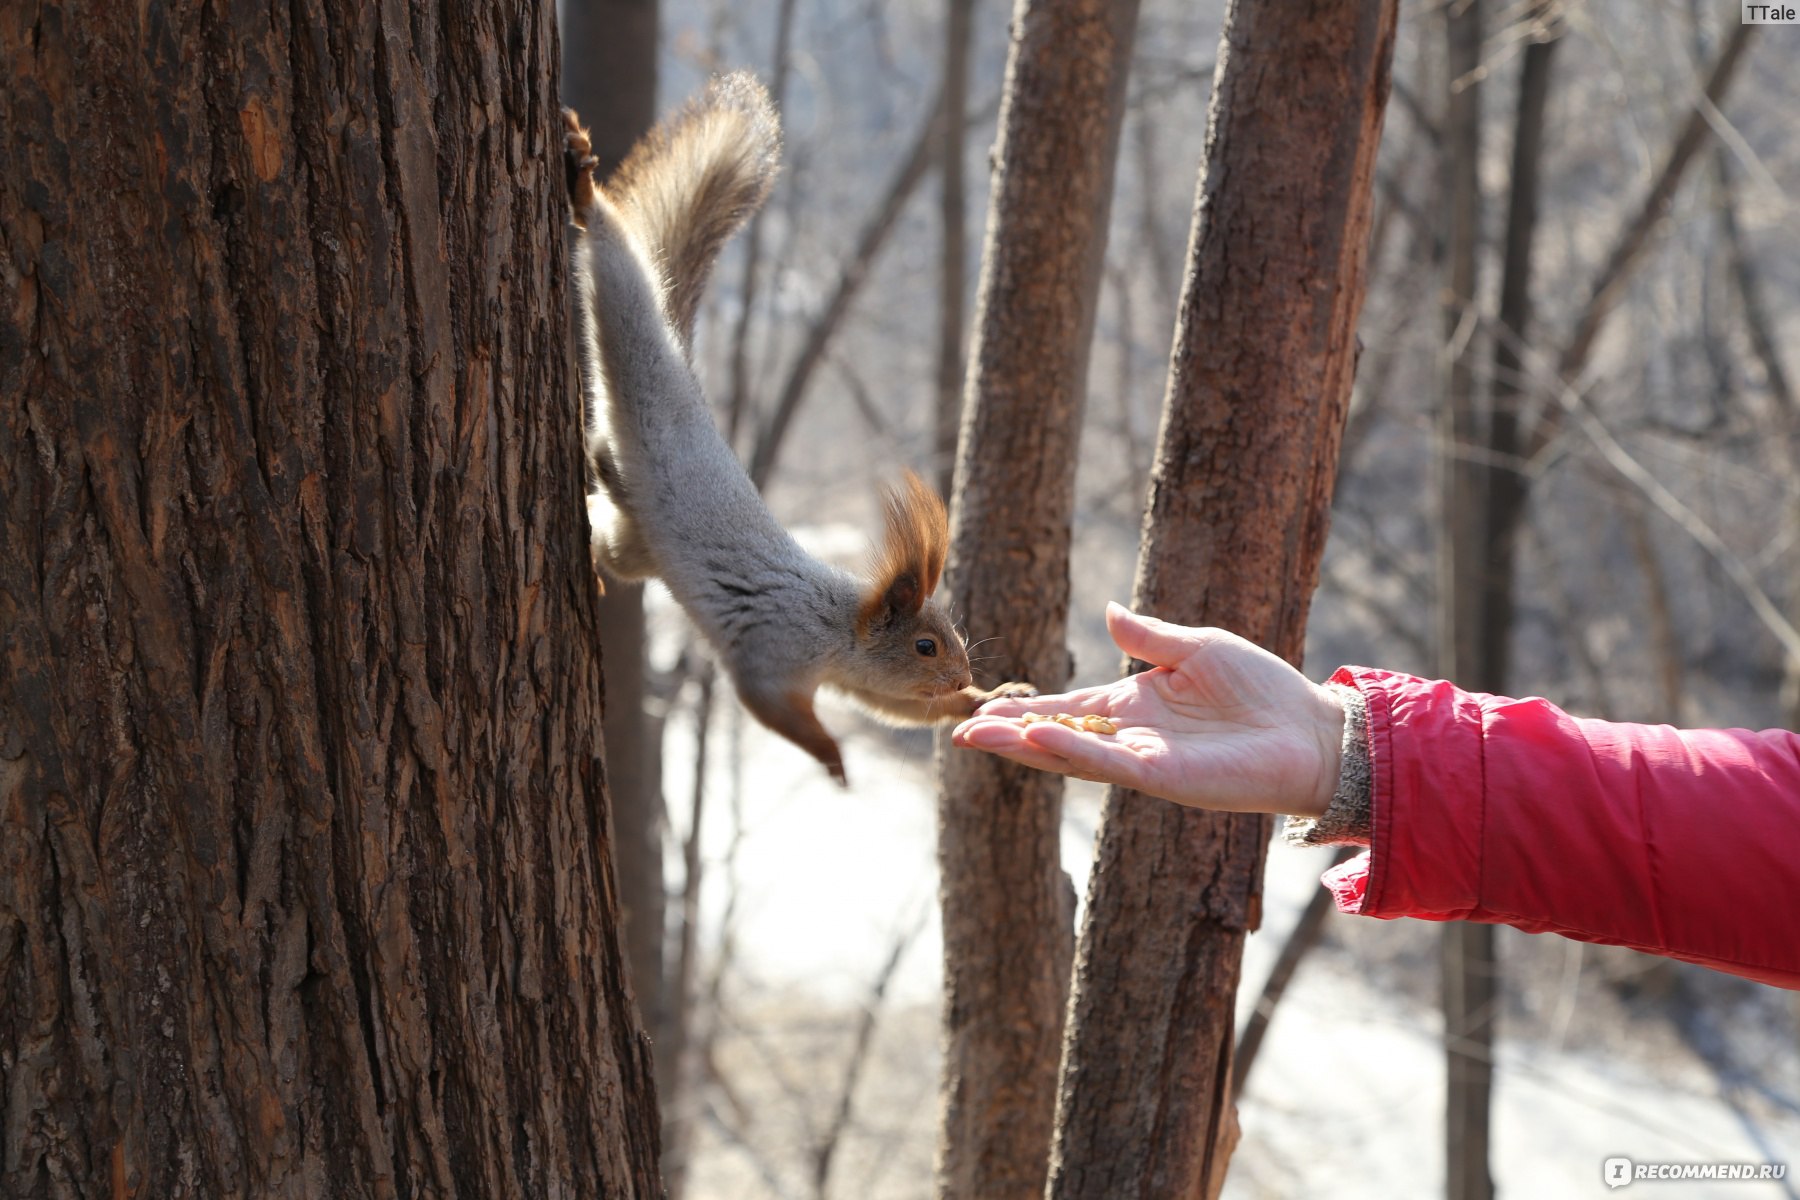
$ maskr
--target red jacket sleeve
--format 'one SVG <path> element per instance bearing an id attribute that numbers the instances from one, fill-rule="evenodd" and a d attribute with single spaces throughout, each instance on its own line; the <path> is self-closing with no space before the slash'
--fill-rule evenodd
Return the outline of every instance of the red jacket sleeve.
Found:
<path id="1" fill-rule="evenodd" d="M 1367 702 L 1373 788 L 1370 852 L 1326 873 L 1341 910 L 1369 916 L 1492 922 L 1667 955 L 1788 988 L 1800 988 L 1800 736 L 1783 731 L 1691 730 L 1575 719 L 1542 699 L 1517 700 L 1462 691 L 1447 683 L 1362 668 L 1344 668 L 1333 680 L 1359 688 Z"/>

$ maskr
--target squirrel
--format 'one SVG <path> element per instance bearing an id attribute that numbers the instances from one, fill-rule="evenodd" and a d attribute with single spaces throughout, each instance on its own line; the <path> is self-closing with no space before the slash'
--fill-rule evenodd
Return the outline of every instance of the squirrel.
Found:
<path id="1" fill-rule="evenodd" d="M 767 198 L 779 160 L 779 126 L 767 94 L 752 76 L 739 72 L 720 78 L 636 146 L 603 186 L 595 183 L 590 139 L 574 111 L 565 109 L 565 156 L 573 221 L 580 229 L 574 254 L 587 412 L 586 447 L 596 486 L 589 500 L 596 560 L 620 579 L 660 577 L 716 653 L 749 712 L 817 760 L 840 785 L 848 785 L 839 745 L 815 715 L 815 692 L 827 685 L 890 724 L 919 725 L 965 717 L 990 698 L 1037 694 L 1029 684 L 1007 683 L 986 691 L 975 686 L 964 642 L 935 593 L 950 541 L 944 502 L 911 471 L 885 495 L 885 533 L 866 579 L 858 579 L 810 556 L 779 523 L 720 434 L 687 355 L 699 293 L 721 247 Z"/>

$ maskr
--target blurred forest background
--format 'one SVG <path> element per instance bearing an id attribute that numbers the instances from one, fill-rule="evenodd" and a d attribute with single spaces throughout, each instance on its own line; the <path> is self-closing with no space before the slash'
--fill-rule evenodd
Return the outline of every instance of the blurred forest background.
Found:
<path id="1" fill-rule="evenodd" d="M 1495 619 L 1509 693 L 1542 695 L 1586 715 L 1687 725 L 1789 726 L 1800 722 L 1800 402 L 1800 271 L 1799 28 L 1740 29 L 1736 0 L 1488 1 L 1471 66 L 1446 55 L 1445 4 L 1406 0 L 1380 159 L 1361 359 L 1306 662 L 1315 679 L 1343 661 L 1438 675 L 1448 658 L 1438 642 L 1447 396 L 1462 392 L 1474 407 L 1461 457 L 1525 481 L 1512 610 Z M 931 736 L 882 730 L 838 710 L 854 790 L 838 794 L 811 761 L 751 723 L 711 677 L 674 606 L 652 587 L 647 606 L 644 722 L 626 734 L 643 760 L 612 765 L 613 786 L 641 787 L 649 871 L 621 860 L 638 997 L 657 1038 L 670 1194 L 685 1197 L 910 1197 L 930 1194 L 939 1050 Z M 659 0 L 656 112 L 668 111 L 716 71 L 749 67 L 782 105 L 787 161 L 769 208 L 720 264 L 697 335 L 701 376 L 777 514 L 819 553 L 854 566 L 877 524 L 876 490 L 905 464 L 947 481 L 944 410 L 961 396 L 960 341 L 972 312 L 1009 13 L 999 0 Z M 1680 964 L 1502 930 L 1492 1169 L 1501 1191 L 1541 1196 L 1598 1194 L 1602 1159 L 1800 1162 L 1800 997 Z M 1437 929 L 1327 918 L 1239 1100 L 1243 1133 L 1227 1196 L 1438 1194 L 1444 1177 Z M 1224 4 L 1143 0 L 1118 167 L 1078 483 L 1071 625 L 1077 685 L 1117 672 L 1100 612 L 1131 587 Z M 621 75 L 619 19 L 643 20 L 647 5 L 564 0 L 565 95 L 591 117 Z M 1329 859 L 1276 850 L 1263 929 L 1250 940 L 1241 1013 L 1246 1016 Z M 1064 861 L 1082 895 L 1097 813 L 1097 789 L 1070 787 Z M 1538 177 L 1535 252 L 1523 277 L 1508 250 L 1516 179 Z M 1535 153 L 1516 150 L 1523 89 L 1540 89 L 1542 138 Z M 1479 211 L 1459 228 L 1451 196 L 1458 161 L 1478 180 Z M 949 138 L 933 118 L 959 52 L 968 54 L 966 95 L 951 88 Z M 1718 1185 L 1721 1196 L 1800 1196 L 1793 1181 Z M 629 653 L 608 647 L 607 684 L 633 687 Z"/>

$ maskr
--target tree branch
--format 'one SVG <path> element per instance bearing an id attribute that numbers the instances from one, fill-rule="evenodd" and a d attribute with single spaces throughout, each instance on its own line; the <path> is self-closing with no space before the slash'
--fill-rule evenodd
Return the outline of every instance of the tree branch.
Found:
<path id="1" fill-rule="evenodd" d="M 865 225 L 850 256 L 842 268 L 832 294 L 811 325 L 783 385 L 772 414 L 758 438 L 747 471 L 758 489 L 766 486 L 794 416 L 818 367 L 825 360 L 826 352 L 905 207 L 931 167 L 944 105 L 941 91 L 911 144 L 908 154 L 890 180 L 874 213 Z M 994 110 L 991 104 L 969 119 L 973 122 Z"/>

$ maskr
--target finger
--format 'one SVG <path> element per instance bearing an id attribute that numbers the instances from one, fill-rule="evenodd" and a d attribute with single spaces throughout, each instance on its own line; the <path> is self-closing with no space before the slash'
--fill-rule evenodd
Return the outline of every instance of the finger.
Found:
<path id="1" fill-rule="evenodd" d="M 952 731 L 952 743 L 958 745 L 971 745 L 985 749 L 1002 744 L 1007 740 L 1015 737 L 1022 728 L 1017 722 L 979 712 L 959 723 Z"/>
<path id="2" fill-rule="evenodd" d="M 1137 753 L 1125 744 L 1101 734 L 1074 730 L 1056 723 L 1041 723 L 1022 727 L 1023 739 L 1065 763 L 1064 772 L 1100 782 L 1120 784 L 1137 789 L 1144 778 L 1144 766 Z"/>
<path id="3" fill-rule="evenodd" d="M 1196 649 L 1200 631 L 1136 613 L 1115 602 L 1109 602 L 1106 611 L 1108 630 L 1116 644 L 1129 656 L 1155 666 L 1176 667 Z"/>
<path id="4" fill-rule="evenodd" d="M 971 719 L 953 731 L 953 744 L 988 752 L 1036 769 L 1070 775 L 1075 770 L 1066 760 L 1026 739 L 1022 733 L 1027 727 L 1011 721 L 1002 720 L 986 721 Z"/>

